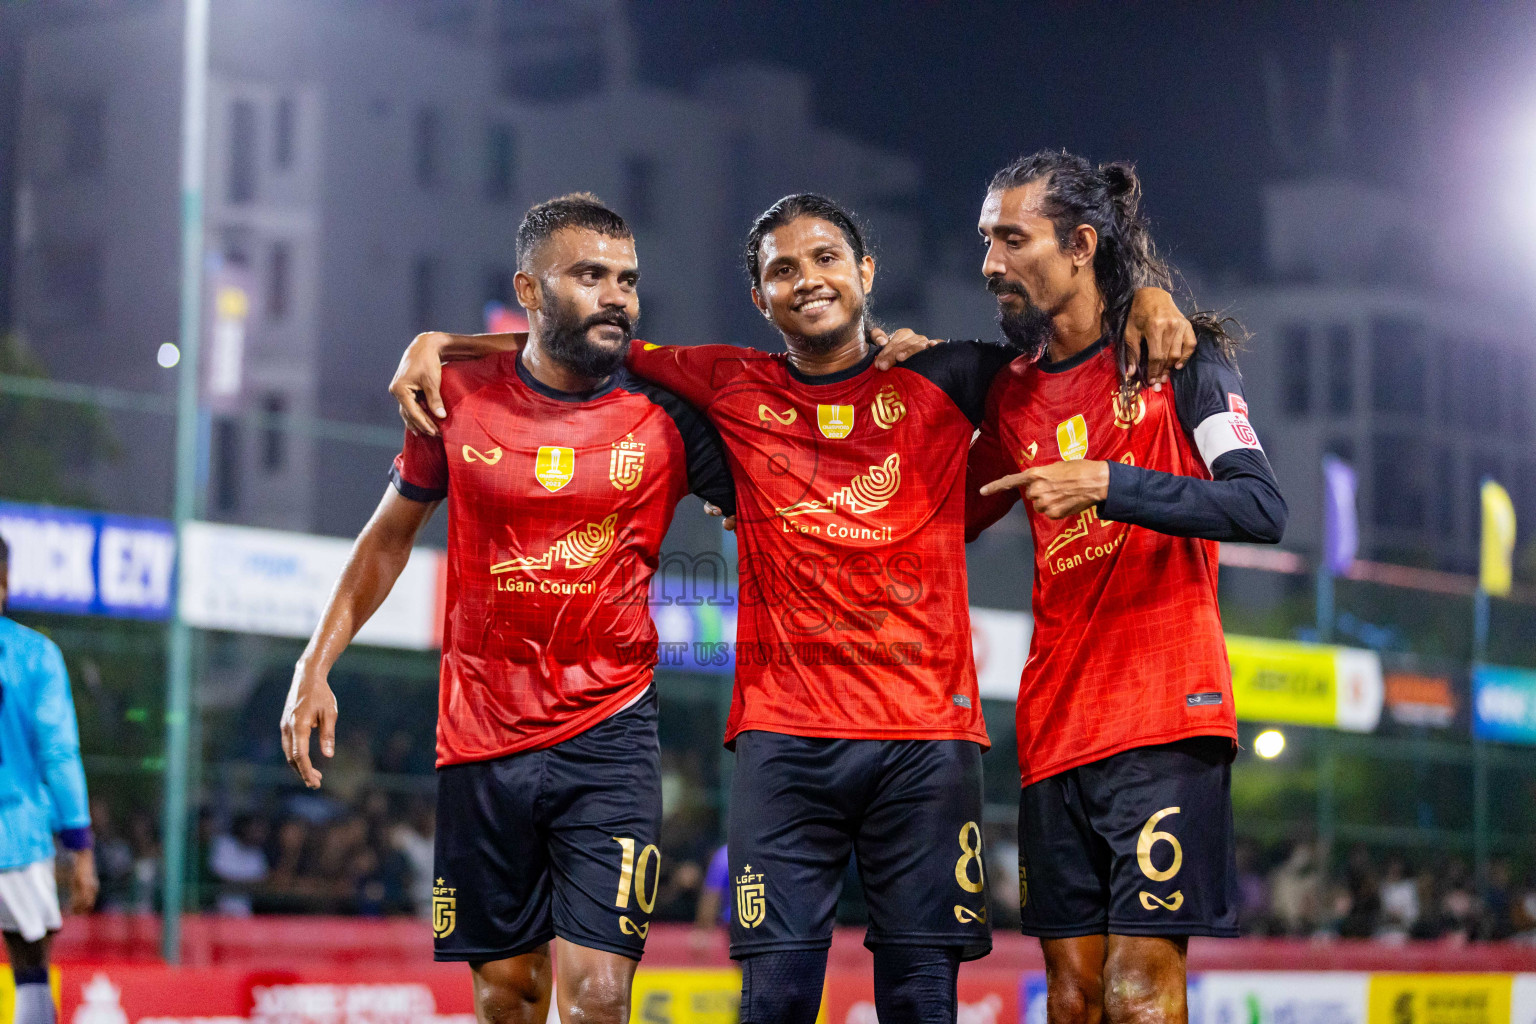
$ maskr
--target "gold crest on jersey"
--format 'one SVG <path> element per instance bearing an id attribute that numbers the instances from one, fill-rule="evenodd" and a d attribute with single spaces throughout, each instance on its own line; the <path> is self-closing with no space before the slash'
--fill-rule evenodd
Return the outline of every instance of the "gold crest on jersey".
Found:
<path id="1" fill-rule="evenodd" d="M 890 429 L 906 415 L 907 410 L 898 391 L 891 385 L 887 384 L 877 394 L 871 405 L 871 414 L 875 423 L 883 429 Z"/>
<path id="2" fill-rule="evenodd" d="M 822 434 L 829 439 L 843 439 L 853 430 L 855 406 L 851 405 L 839 405 L 819 404 L 817 408 L 818 425 Z"/>
<path id="3" fill-rule="evenodd" d="M 612 443 L 610 459 L 610 481 L 615 488 L 621 491 L 632 491 L 640 484 L 644 467 L 645 453 L 645 443 L 636 441 L 631 432 L 625 439 Z"/>
<path id="4" fill-rule="evenodd" d="M 1146 414 L 1147 408 L 1145 397 L 1139 392 L 1127 403 L 1117 388 L 1111 397 L 1115 425 L 1122 429 L 1127 429 L 1143 420 Z"/>
<path id="5" fill-rule="evenodd" d="M 535 476 L 539 483 L 551 492 L 557 492 L 572 480 L 574 473 L 574 451 L 571 447 L 549 446 L 541 446 L 538 450 L 535 471 Z"/>
<path id="6" fill-rule="evenodd" d="M 1063 461 L 1081 460 L 1086 456 L 1088 449 L 1088 433 L 1085 418 L 1082 414 L 1078 414 L 1060 423 L 1057 428 L 1057 439 L 1059 451 Z"/>

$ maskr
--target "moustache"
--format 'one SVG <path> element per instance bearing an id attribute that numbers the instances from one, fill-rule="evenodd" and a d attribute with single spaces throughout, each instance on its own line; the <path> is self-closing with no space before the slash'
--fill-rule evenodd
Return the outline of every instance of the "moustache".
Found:
<path id="1" fill-rule="evenodd" d="M 609 311 L 592 315 L 583 320 L 579 328 L 580 333 L 584 333 L 590 328 L 600 325 L 609 325 L 617 327 L 627 335 L 632 331 L 633 323 L 630 317 L 622 311 Z"/>
<path id="2" fill-rule="evenodd" d="M 1022 286 L 998 276 L 987 278 L 986 289 L 994 295 L 1000 296 L 1006 294 L 1011 294 L 1023 298 L 1027 301 L 1031 301 Z"/>

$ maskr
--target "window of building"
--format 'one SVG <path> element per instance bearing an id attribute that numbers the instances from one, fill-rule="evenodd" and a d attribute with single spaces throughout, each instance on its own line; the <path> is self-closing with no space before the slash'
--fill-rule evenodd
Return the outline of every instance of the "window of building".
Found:
<path id="1" fill-rule="evenodd" d="M 33 139 L 33 169 L 37 178 L 44 181 L 68 178 L 89 178 L 99 173 L 105 162 L 105 102 L 99 97 L 60 98 L 43 104 L 38 112 Z"/>
<path id="2" fill-rule="evenodd" d="M 1439 449 L 1435 471 L 1436 482 L 1435 491 L 1435 528 L 1442 538 L 1449 540 L 1454 537 L 1456 525 L 1456 511 L 1458 500 L 1456 453 L 1452 447 L 1444 446 Z"/>
<path id="3" fill-rule="evenodd" d="M 92 322 L 101 312 L 103 267 L 100 247 L 93 243 L 44 243 L 39 250 L 40 299 L 47 316 L 50 320 L 70 322 Z"/>
<path id="4" fill-rule="evenodd" d="M 644 155 L 631 155 L 625 159 L 623 166 L 623 192 L 625 199 L 624 216 L 633 227 L 646 227 L 653 224 L 657 213 L 655 192 L 659 178 L 657 163 L 652 157 Z"/>
<path id="5" fill-rule="evenodd" d="M 412 325 L 417 332 L 433 329 L 432 325 L 436 314 L 436 305 L 439 271 L 436 259 L 430 256 L 420 256 L 413 262 L 411 292 L 412 302 L 411 313 Z"/>
<path id="6" fill-rule="evenodd" d="M 1377 526 L 1392 529 L 1422 529 L 1426 524 L 1426 502 L 1434 460 L 1423 458 L 1421 447 L 1413 438 L 1397 435 L 1378 435 L 1373 438 L 1371 467 L 1372 491 L 1372 520 Z"/>
<path id="7" fill-rule="evenodd" d="M 266 297 L 266 316 L 273 320 L 280 320 L 287 316 L 291 300 L 290 288 L 291 284 L 291 255 L 289 243 L 280 241 L 272 244 L 269 252 Z"/>
<path id="8" fill-rule="evenodd" d="M 432 107 L 423 107 L 417 111 L 414 126 L 414 173 L 416 184 L 422 188 L 430 188 L 438 185 L 441 173 L 442 119 L 440 113 Z"/>
<path id="9" fill-rule="evenodd" d="M 281 97 L 276 104 L 274 114 L 273 137 L 273 159 L 275 167 L 281 170 L 285 170 L 291 167 L 294 161 L 297 112 L 295 100 L 291 97 Z"/>
<path id="10" fill-rule="evenodd" d="M 261 460 L 263 469 L 271 475 L 279 472 L 286 466 L 286 432 L 283 427 L 275 418 L 283 416 L 287 410 L 287 400 L 282 394 L 270 393 L 262 397 L 261 407 L 266 419 L 263 427 Z"/>
<path id="11" fill-rule="evenodd" d="M 1423 327 L 1419 322 L 1398 317 L 1376 317 L 1370 323 L 1370 334 L 1372 407 L 1377 412 L 1420 416 L 1425 412 L 1424 389 L 1427 371 Z"/>
<path id="12" fill-rule="evenodd" d="M 1497 346 L 1486 342 L 1475 342 L 1465 346 L 1458 369 L 1466 394 L 1466 425 L 1475 430 L 1490 432 L 1500 429 L 1502 417 L 1502 376 Z"/>
<path id="13" fill-rule="evenodd" d="M 234 205 L 252 202 L 256 196 L 257 114 L 255 104 L 248 100 L 236 100 L 230 105 L 227 193 L 227 201 Z"/>
<path id="14" fill-rule="evenodd" d="M 1288 324 L 1283 327 L 1281 333 L 1281 375 L 1283 408 L 1288 415 L 1298 417 L 1306 415 L 1310 411 L 1311 357 L 1309 328 L 1304 324 Z"/>
<path id="15" fill-rule="evenodd" d="M 1355 367 L 1354 332 L 1349 324 L 1334 324 L 1328 328 L 1326 336 L 1326 364 L 1328 371 L 1328 395 L 1329 411 L 1333 414 L 1343 416 L 1352 414 L 1354 403 Z"/>
<path id="16" fill-rule="evenodd" d="M 516 153 L 515 148 L 515 138 L 510 126 L 495 124 L 487 129 L 484 190 L 486 199 L 491 202 L 506 202 L 513 196 Z"/>
<path id="17" fill-rule="evenodd" d="M 212 442 L 215 469 L 214 492 L 215 509 L 225 513 L 234 512 L 239 507 L 241 477 L 240 454 L 241 441 L 239 423 L 230 418 L 219 418 L 213 423 Z"/>

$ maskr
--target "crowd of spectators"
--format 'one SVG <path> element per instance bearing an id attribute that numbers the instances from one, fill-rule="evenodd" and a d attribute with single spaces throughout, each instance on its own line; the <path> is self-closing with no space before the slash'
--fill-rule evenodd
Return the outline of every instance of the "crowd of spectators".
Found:
<path id="1" fill-rule="evenodd" d="M 1481 894 L 1468 861 L 1458 856 L 1381 854 L 1357 845 L 1331 871 L 1322 845 L 1304 840 L 1268 852 L 1252 841 L 1240 840 L 1237 852 L 1241 926 L 1245 934 L 1289 937 L 1371 939 L 1393 944 L 1422 939 L 1459 942 L 1518 939 L 1536 942 L 1536 875 L 1519 877 L 1510 859 L 1496 858 L 1490 862 L 1488 882 Z"/>
<path id="2" fill-rule="evenodd" d="M 203 810 L 199 820 L 197 854 L 199 903 L 204 910 L 230 915 L 261 913 L 431 916 L 433 806 L 429 797 L 361 788 L 349 802 L 294 792 L 268 812 Z M 1246 935 L 1320 939 L 1371 939 L 1383 942 L 1520 940 L 1536 942 L 1536 876 L 1521 876 L 1508 858 L 1493 859 L 1487 885 L 1480 894 L 1467 860 L 1453 856 L 1382 854 L 1361 846 L 1336 859 L 1330 871 L 1321 845 L 1307 840 L 1267 849 L 1250 840 L 1240 840 L 1237 853 L 1241 927 Z M 708 923 L 729 906 L 730 892 L 709 871 L 720 845 L 718 814 L 684 762 L 664 764 L 663 868 L 656 885 L 656 919 Z M 160 884 L 160 838 L 156 821 L 141 810 L 119 817 L 105 801 L 92 802 L 101 882 L 100 911 L 155 912 Z M 988 830 L 988 865 L 997 927 L 1017 925 L 1017 847 L 1004 829 Z M 856 875 L 851 869 L 839 915 L 847 923 L 862 923 Z"/>

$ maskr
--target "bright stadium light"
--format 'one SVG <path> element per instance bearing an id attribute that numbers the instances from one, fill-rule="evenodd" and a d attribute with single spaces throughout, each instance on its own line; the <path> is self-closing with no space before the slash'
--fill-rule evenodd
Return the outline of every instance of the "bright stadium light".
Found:
<path id="1" fill-rule="evenodd" d="M 159 347 L 157 354 L 158 365 L 167 369 L 175 367 L 179 363 L 181 356 L 180 349 L 174 343 L 166 342 Z"/>
<path id="2" fill-rule="evenodd" d="M 1279 730 L 1269 729 L 1258 734 L 1254 741 L 1254 750 L 1261 758 L 1272 759 L 1278 756 L 1283 750 L 1285 746 L 1285 738 Z"/>

